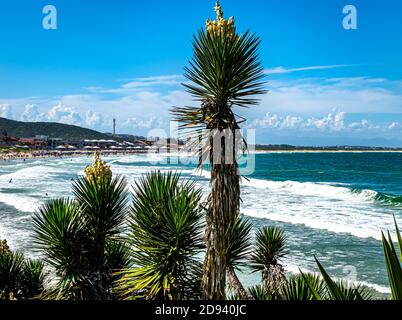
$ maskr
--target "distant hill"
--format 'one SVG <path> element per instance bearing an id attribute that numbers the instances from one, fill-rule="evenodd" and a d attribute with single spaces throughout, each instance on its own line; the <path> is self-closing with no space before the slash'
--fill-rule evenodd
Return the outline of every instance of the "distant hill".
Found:
<path id="1" fill-rule="evenodd" d="M 0 118 L 0 137 L 5 130 L 8 136 L 12 136 L 18 138 L 26 138 L 33 137 L 36 135 L 45 135 L 52 138 L 73 139 L 112 139 L 109 135 L 93 130 L 77 126 L 50 122 L 23 122 Z"/>

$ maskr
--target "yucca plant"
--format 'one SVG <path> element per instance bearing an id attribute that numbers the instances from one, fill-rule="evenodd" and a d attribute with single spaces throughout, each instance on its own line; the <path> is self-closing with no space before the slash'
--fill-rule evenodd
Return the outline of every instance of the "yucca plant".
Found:
<path id="1" fill-rule="evenodd" d="M 44 265 L 40 260 L 25 259 L 23 254 L 20 252 L 15 252 L 11 251 L 4 240 L 3 241 L 0 250 L 0 300 L 4 300 L 17 299 L 17 300 L 38 298 L 44 289 L 43 286 L 45 276 Z"/>
<path id="2" fill-rule="evenodd" d="M 36 247 L 44 256 L 45 262 L 54 269 L 58 280 L 56 287 L 48 291 L 47 298 L 52 299 L 114 299 L 113 286 L 114 279 L 113 272 L 129 265 L 128 250 L 122 238 L 122 231 L 128 211 L 127 187 L 124 179 L 120 177 L 112 177 L 110 169 L 104 162 L 99 159 L 99 155 L 95 155 L 95 166 L 86 168 L 86 175 L 73 182 L 74 199 L 59 199 L 51 201 L 41 206 L 34 216 L 34 238 Z"/>
<path id="3" fill-rule="evenodd" d="M 283 230 L 276 227 L 262 227 L 256 234 L 256 239 L 255 248 L 251 258 L 251 268 L 253 272 L 262 272 L 262 280 L 266 290 L 272 295 L 276 294 L 285 283 L 286 282 L 285 273 L 283 266 L 280 262 L 285 256 L 287 254 L 286 245 L 286 238 Z"/>
<path id="4" fill-rule="evenodd" d="M 321 274 L 323 283 L 325 284 L 325 291 L 318 290 L 322 287 L 320 285 L 318 288 L 316 279 L 302 273 L 301 274 L 309 289 L 314 298 L 311 300 L 359 300 L 371 300 L 371 295 L 367 288 L 360 285 L 350 286 L 346 282 L 341 280 L 337 281 L 333 281 L 316 257 L 315 256 L 315 259 Z"/>
<path id="5" fill-rule="evenodd" d="M 394 220 L 399 250 L 399 258 L 396 251 L 391 237 L 390 232 L 388 232 L 388 237 L 387 239 L 382 231 L 382 240 L 385 259 L 389 282 L 391 288 L 392 298 L 395 300 L 402 300 L 402 269 L 400 261 L 402 262 L 402 238 L 397 222 L 394 216 Z"/>
<path id="6" fill-rule="evenodd" d="M 20 290 L 17 296 L 23 299 L 40 299 L 41 295 L 44 291 L 44 287 L 45 279 L 48 274 L 45 270 L 45 266 L 43 261 L 36 259 L 25 259 L 23 269 L 21 275 L 21 283 Z"/>
<path id="7" fill-rule="evenodd" d="M 251 232 L 252 225 L 250 221 L 243 217 L 238 217 L 230 232 L 229 242 L 227 254 L 227 281 L 229 290 L 233 292 L 236 298 L 244 300 L 249 298 L 249 295 L 239 279 L 236 273 L 240 268 L 246 266 L 247 260 L 251 252 L 252 248 L 250 230 Z"/>
<path id="8" fill-rule="evenodd" d="M 202 224 L 201 191 L 195 187 L 194 183 L 187 180 L 181 181 L 180 175 L 176 173 L 168 173 L 154 172 L 144 176 L 135 183 L 130 221 L 130 242 L 134 267 L 123 272 L 123 276 L 117 283 L 121 295 L 126 299 L 175 300 L 200 298 L 201 288 L 201 265 L 197 256 L 203 248 L 202 241 Z"/>
<path id="9" fill-rule="evenodd" d="M 247 289 L 248 296 L 253 300 L 275 300 L 275 299 L 266 289 L 263 285 L 257 285 Z"/>
<path id="10" fill-rule="evenodd" d="M 312 289 L 322 297 L 326 296 L 326 291 L 325 282 L 318 275 L 314 274 L 300 274 L 295 276 L 291 276 L 287 281 L 281 288 L 278 293 L 279 299 L 283 300 L 294 301 L 305 301 L 316 300 L 315 296 L 310 288 L 311 285 Z"/>
<path id="11" fill-rule="evenodd" d="M 228 247 L 229 233 L 239 214 L 240 196 L 240 179 L 237 160 L 238 155 L 245 150 L 246 146 L 238 130 L 245 119 L 235 113 L 235 107 L 248 107 L 258 104 L 257 96 L 266 92 L 263 88 L 264 71 L 258 56 L 259 38 L 249 32 L 238 34 L 235 29 L 233 17 L 226 21 L 218 1 L 216 5 L 217 21 L 207 21 L 206 31 L 202 28 L 194 38 L 193 42 L 194 54 L 189 67 L 185 69 L 185 76 L 191 82 L 184 84 L 186 90 L 202 105 L 195 107 L 175 107 L 172 111 L 175 120 L 181 122 L 180 129 L 184 130 L 196 141 L 206 139 L 206 145 L 196 147 L 200 155 L 199 167 L 203 166 L 208 159 L 211 171 L 211 191 L 208 201 L 208 209 L 206 215 L 207 227 L 205 237 L 207 251 L 204 262 L 203 285 L 203 299 L 225 299 L 225 293 L 227 262 L 225 255 Z"/>

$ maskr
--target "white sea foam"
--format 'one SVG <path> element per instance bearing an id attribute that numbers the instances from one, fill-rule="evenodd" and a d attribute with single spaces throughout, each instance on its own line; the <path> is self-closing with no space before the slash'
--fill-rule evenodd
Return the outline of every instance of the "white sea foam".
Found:
<path id="1" fill-rule="evenodd" d="M 353 191 L 352 189 L 345 187 L 328 185 L 327 183 L 298 182 L 296 181 L 275 181 L 255 179 L 249 179 L 248 181 L 244 179 L 242 184 L 245 186 L 263 189 L 276 190 L 285 190 L 289 192 L 304 196 L 318 196 L 331 199 L 335 199 L 351 201 L 368 201 L 373 202 L 378 194 L 376 191 L 370 190 Z"/>
<path id="2" fill-rule="evenodd" d="M 37 166 L 31 166 L 20 169 L 10 173 L 1 175 L 0 178 L 0 183 L 6 183 L 11 179 L 18 181 L 19 180 L 29 180 L 36 179 L 39 177 L 44 177 L 44 178 L 48 177 L 51 172 L 55 170 L 54 169 L 50 167 L 44 165 L 41 165 Z"/>
<path id="3" fill-rule="evenodd" d="M 303 196 L 321 196 L 327 198 L 352 201 L 365 201 L 374 202 L 378 192 L 371 190 L 363 190 L 355 191 L 349 188 L 342 186 L 335 186 L 331 185 L 326 182 L 320 183 L 289 181 L 275 181 L 249 178 L 247 179 L 243 178 L 241 184 L 244 186 L 255 188 L 271 190 L 272 191 L 285 190 Z M 205 170 L 194 170 L 192 175 L 210 179 L 211 173 Z"/>
<path id="4" fill-rule="evenodd" d="M 15 207 L 17 210 L 27 212 L 32 212 L 36 210 L 41 203 L 40 196 L 44 196 L 46 192 L 42 192 L 45 186 L 49 187 L 56 184 L 51 178 L 52 175 L 56 173 L 59 169 L 41 165 L 32 166 L 31 166 L 6 174 L 0 175 L 0 201 L 8 205 Z M 15 190 L 18 192 L 11 192 Z"/>
<path id="5" fill-rule="evenodd" d="M 336 281 L 341 280 L 347 283 L 347 285 L 351 287 L 360 285 L 366 287 L 371 288 L 380 293 L 386 294 L 390 294 L 391 293 L 391 289 L 389 287 L 372 283 L 365 281 L 354 281 L 348 280 L 344 278 L 335 277 L 331 277 L 332 279 Z M 295 275 L 300 274 L 300 271 L 304 273 L 304 274 L 311 273 L 317 274 L 312 271 L 306 268 L 302 268 L 297 266 L 293 264 L 289 264 L 287 261 L 285 264 L 285 270 L 290 273 Z"/>
<path id="6" fill-rule="evenodd" d="M 15 208 L 20 211 L 27 212 L 33 212 L 40 206 L 41 202 L 41 201 L 25 196 L 18 194 L 8 194 L 2 193 L 0 190 L 0 202 L 4 203 Z"/>
<path id="7" fill-rule="evenodd" d="M 320 183 L 289 181 L 274 181 L 258 179 L 242 179 L 242 186 L 242 213 L 253 217 L 294 224 L 299 224 L 315 229 L 327 230 L 336 233 L 345 233 L 361 238 L 373 238 L 381 241 L 381 230 L 394 230 L 392 214 L 396 212 L 390 208 L 374 205 L 378 192 L 371 190 L 363 190 L 355 191 L 344 186 L 334 186 L 327 183 Z M 194 171 L 192 175 L 210 179 L 210 171 Z"/>

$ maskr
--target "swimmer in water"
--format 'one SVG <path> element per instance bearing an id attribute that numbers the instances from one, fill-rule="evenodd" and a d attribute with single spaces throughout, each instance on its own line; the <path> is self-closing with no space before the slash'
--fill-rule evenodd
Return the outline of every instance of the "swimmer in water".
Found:
<path id="1" fill-rule="evenodd" d="M 9 181 L 9 183 L 12 183 L 12 177 Z"/>

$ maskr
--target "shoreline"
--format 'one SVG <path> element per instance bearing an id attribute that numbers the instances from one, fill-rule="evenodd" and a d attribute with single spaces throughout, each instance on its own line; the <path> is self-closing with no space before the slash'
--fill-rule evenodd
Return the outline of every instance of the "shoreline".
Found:
<path id="1" fill-rule="evenodd" d="M 6 161 L 23 161 L 36 159 L 59 158 L 63 158 L 68 157 L 68 158 L 84 156 L 90 156 L 94 154 L 94 151 L 85 150 L 73 151 L 49 151 L 26 151 L 0 152 L 0 163 Z M 250 154 L 299 153 L 402 153 L 402 149 L 394 150 L 317 150 L 301 149 L 299 150 L 257 150 L 249 151 Z M 132 155 L 145 154 L 163 154 L 167 155 L 170 153 L 162 152 L 158 152 L 146 150 L 98 150 L 99 153 L 104 156 Z M 183 151 L 182 155 L 187 156 L 192 155 Z M 177 152 L 170 154 L 177 157 Z"/>
<path id="2" fill-rule="evenodd" d="M 258 154 L 275 153 L 402 153 L 402 150 L 314 150 L 304 149 L 302 150 L 256 150 L 249 153 L 253 153 Z"/>
<path id="3" fill-rule="evenodd" d="M 21 161 L 49 159 L 65 158 L 86 157 L 93 156 L 94 151 L 27 151 L 25 152 L 10 152 L 8 153 L 0 152 L 0 162 Z M 129 150 L 125 151 L 107 150 L 99 150 L 99 153 L 104 156 L 130 155 L 131 154 L 146 154 L 150 152 L 144 151 L 135 150 L 137 151 Z"/>

